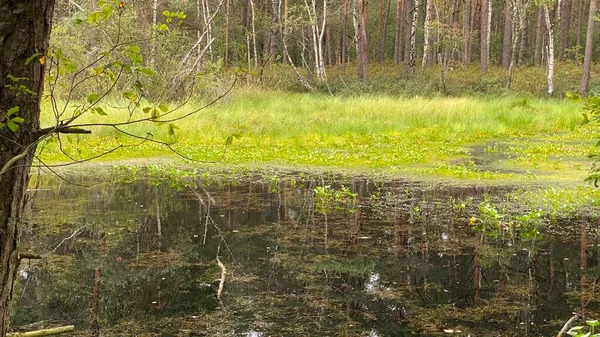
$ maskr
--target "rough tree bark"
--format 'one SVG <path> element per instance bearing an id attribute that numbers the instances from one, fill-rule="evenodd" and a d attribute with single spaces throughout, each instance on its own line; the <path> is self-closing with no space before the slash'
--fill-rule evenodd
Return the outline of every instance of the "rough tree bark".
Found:
<path id="1" fill-rule="evenodd" d="M 358 76 L 361 81 L 366 82 L 368 81 L 369 74 L 368 69 L 369 62 L 368 57 L 368 46 L 366 22 L 367 18 L 367 4 L 365 0 L 356 0 L 356 25 L 357 33 L 356 31 L 357 41 L 358 71 Z"/>
<path id="2" fill-rule="evenodd" d="M 513 23 L 513 13 L 512 9 L 511 0 L 506 0 L 504 8 L 504 22 L 503 41 L 502 64 L 502 68 L 508 68 L 510 64 L 511 49 L 512 45 Z"/>
<path id="3" fill-rule="evenodd" d="M 470 21 L 470 13 L 472 10 L 471 0 L 464 0 L 462 21 L 463 19 L 463 42 L 462 61 L 464 65 L 468 65 L 470 62 L 471 38 Z"/>
<path id="4" fill-rule="evenodd" d="M 584 13 L 585 5 L 584 0 L 580 0 L 578 1 L 577 30 L 576 45 L 581 47 L 582 43 L 583 26 L 584 18 Z"/>
<path id="5" fill-rule="evenodd" d="M 395 37 L 394 44 L 394 62 L 397 64 L 401 62 L 403 58 L 402 49 L 402 36 L 403 32 L 402 28 L 404 27 L 403 18 L 404 0 L 397 0 L 396 15 Z"/>
<path id="6" fill-rule="evenodd" d="M 54 0 L 30 0 L 26 1 L 0 1 L 0 65 L 0 111 L 4 114 L 8 109 L 18 106 L 20 109 L 17 115 L 25 120 L 18 132 L 12 132 L 6 127 L 0 129 L 0 169 L 5 168 L 10 161 L 22 155 L 7 172 L 0 174 L 0 336 L 5 336 L 8 328 L 10 308 L 14 283 L 20 260 L 18 249 L 19 239 L 19 226 L 22 221 L 30 168 L 35 150 L 36 133 L 39 129 L 40 104 L 43 88 L 44 64 L 36 60 L 26 64 L 26 60 L 37 53 L 46 55 L 54 7 Z M 16 77 L 28 78 L 21 83 L 35 94 L 19 94 L 5 86 L 13 84 L 7 77 L 9 74 Z"/>
<path id="7" fill-rule="evenodd" d="M 588 24 L 587 26 L 586 41 L 584 57 L 584 62 L 583 73 L 580 85 L 580 94 L 587 95 L 589 87 L 591 65 L 592 61 L 593 41 L 594 30 L 595 22 L 595 18 L 597 10 L 597 0 L 591 0 L 590 2 Z"/>
<path id="8" fill-rule="evenodd" d="M 536 38 L 534 56 L 534 65 L 537 66 L 541 65 L 543 45 L 543 32 L 545 23 L 544 22 L 544 11 L 542 7 L 538 7 L 538 12 L 536 32 Z"/>

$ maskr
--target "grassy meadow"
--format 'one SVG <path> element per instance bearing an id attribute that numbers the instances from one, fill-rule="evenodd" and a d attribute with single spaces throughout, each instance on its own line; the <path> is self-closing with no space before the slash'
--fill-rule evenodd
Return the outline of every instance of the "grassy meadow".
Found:
<path id="1" fill-rule="evenodd" d="M 176 123 L 176 136 L 170 135 L 168 125 L 140 123 L 124 127 L 123 131 L 143 137 L 150 133 L 154 139 L 169 143 L 179 156 L 166 146 L 148 141 L 142 143 L 109 127 L 92 127 L 92 135 L 61 135 L 61 141 L 41 145 L 41 157 L 47 163 L 56 163 L 96 156 L 120 145 L 124 147 L 97 160 L 111 163 L 132 159 L 143 160 L 146 164 L 165 161 L 188 166 L 207 165 L 211 167 L 252 166 L 270 165 L 297 168 L 338 169 L 410 176 L 468 180 L 503 181 L 509 180 L 581 182 L 592 164 L 586 157 L 592 150 L 596 133 L 594 127 L 580 127 L 581 107 L 566 100 L 518 97 L 466 97 L 456 98 L 438 97 L 340 96 L 245 89 L 236 89 L 223 100 Z M 122 121 L 127 115 L 114 101 L 102 105 L 108 116 L 86 115 L 82 123 L 102 123 Z M 202 101 L 186 104 L 174 113 L 180 116 L 203 106 Z M 45 102 L 42 126 L 51 125 L 53 120 L 49 104 Z M 139 111 L 132 118 L 148 116 Z"/>

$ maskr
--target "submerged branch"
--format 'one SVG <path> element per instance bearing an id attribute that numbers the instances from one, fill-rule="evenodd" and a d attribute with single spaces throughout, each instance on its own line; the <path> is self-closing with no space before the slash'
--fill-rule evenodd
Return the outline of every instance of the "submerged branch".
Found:
<path id="1" fill-rule="evenodd" d="M 11 333 L 7 334 L 7 337 L 33 337 L 46 336 L 58 334 L 66 332 L 74 331 L 75 329 L 74 325 L 68 325 L 70 326 L 65 326 L 61 327 L 46 329 L 34 331 L 19 333 Z"/>

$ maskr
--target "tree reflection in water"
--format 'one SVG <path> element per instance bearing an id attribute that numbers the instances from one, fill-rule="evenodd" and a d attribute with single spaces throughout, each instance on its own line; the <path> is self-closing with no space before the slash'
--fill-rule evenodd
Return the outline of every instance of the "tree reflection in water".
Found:
<path id="1" fill-rule="evenodd" d="M 264 174 L 186 176 L 184 180 L 166 176 L 121 177 L 87 188 L 65 185 L 52 178 L 41 178 L 30 220 L 22 241 L 35 253 L 53 252 L 43 260 L 23 264 L 12 326 L 24 326 L 38 321 L 75 324 L 82 335 L 90 333 L 94 319 L 92 311 L 95 268 L 101 268 L 98 317 L 99 330 L 105 335 L 210 336 L 409 336 L 414 335 L 547 336 L 556 334 L 574 310 L 586 309 L 586 313 L 598 318 L 599 302 L 594 297 L 599 261 L 597 231 L 588 218 L 546 218 L 543 226 L 555 228 L 534 241 L 490 236 L 473 230 L 469 218 L 479 216 L 477 207 L 486 197 L 501 200 L 510 189 L 436 186 L 402 181 L 375 181 L 368 178 L 279 172 L 277 178 Z M 222 272 L 216 257 L 227 267 L 221 302 L 217 298 Z M 71 177 L 88 183 L 90 177 Z"/>

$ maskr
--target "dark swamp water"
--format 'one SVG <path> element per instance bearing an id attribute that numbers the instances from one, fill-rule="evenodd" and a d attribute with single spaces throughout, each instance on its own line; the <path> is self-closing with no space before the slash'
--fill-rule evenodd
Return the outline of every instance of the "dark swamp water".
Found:
<path id="1" fill-rule="evenodd" d="M 363 177 L 273 173 L 227 175 L 151 172 L 141 169 L 118 174 L 85 188 L 50 177 L 39 178 L 29 222 L 23 232 L 22 241 L 31 251 L 46 256 L 40 261 L 23 262 L 12 320 L 12 326 L 77 325 L 77 335 L 129 336 L 555 336 L 574 311 L 586 310 L 589 317 L 600 317 L 600 302 L 594 285 L 600 266 L 596 220 L 584 217 L 540 218 L 536 222 L 542 235 L 533 238 L 518 231 L 481 232 L 473 229 L 483 218 L 481 204 L 503 199 L 510 189 L 498 187 L 455 187 L 402 181 L 378 181 Z M 68 177 L 79 184 L 89 184 L 97 180 L 86 176 Z M 223 289 L 219 291 L 223 267 L 226 271 Z"/>

